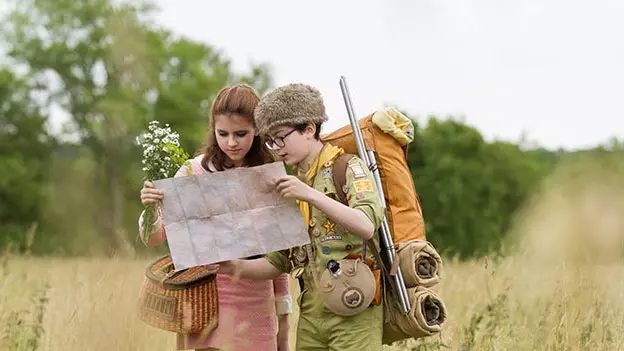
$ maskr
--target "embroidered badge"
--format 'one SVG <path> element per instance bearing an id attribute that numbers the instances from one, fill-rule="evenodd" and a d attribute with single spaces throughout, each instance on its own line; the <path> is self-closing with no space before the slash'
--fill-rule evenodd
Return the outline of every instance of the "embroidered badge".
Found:
<path id="1" fill-rule="evenodd" d="M 305 250 L 301 248 L 298 248 L 294 256 L 295 259 L 299 264 L 304 263 L 306 262 L 307 258 L 307 254 Z"/>
<path id="2" fill-rule="evenodd" d="M 322 253 L 327 255 L 328 254 L 329 254 L 331 250 L 330 249 L 328 246 L 323 246 L 322 249 Z"/>
<path id="3" fill-rule="evenodd" d="M 320 231 L 318 228 L 314 228 L 312 231 L 313 236 L 319 236 L 321 232 Z"/>
<path id="4" fill-rule="evenodd" d="M 323 226 L 325 229 L 327 234 L 328 233 L 334 232 L 334 230 L 335 224 L 328 219 L 327 221 Z"/>
<path id="5" fill-rule="evenodd" d="M 329 236 L 325 236 L 319 239 L 320 242 L 323 242 L 333 240 L 342 240 L 342 236 L 340 235 L 331 235 Z"/>
<path id="6" fill-rule="evenodd" d="M 363 193 L 357 193 L 356 195 L 356 199 L 359 200 L 365 199 L 363 198 L 365 197 Z"/>
<path id="7" fill-rule="evenodd" d="M 342 302 L 343 302 L 345 306 L 352 308 L 356 308 L 360 306 L 363 302 L 364 301 L 363 296 L 361 290 L 353 287 L 346 290 L 345 291 L 342 296 Z"/>
<path id="8" fill-rule="evenodd" d="M 369 192 L 373 192 L 373 186 L 372 181 L 368 179 L 363 179 L 365 180 L 360 180 L 353 182 L 353 186 L 356 193 Z"/>
<path id="9" fill-rule="evenodd" d="M 365 177 L 366 175 L 363 170 L 359 163 L 353 163 L 348 166 L 352 171 L 356 179 Z"/>

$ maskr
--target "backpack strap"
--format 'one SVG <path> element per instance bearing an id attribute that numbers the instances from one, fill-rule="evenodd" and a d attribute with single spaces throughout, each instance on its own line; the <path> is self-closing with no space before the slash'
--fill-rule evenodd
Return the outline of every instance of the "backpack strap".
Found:
<path id="1" fill-rule="evenodd" d="M 339 199 L 343 204 L 348 205 L 348 201 L 346 198 L 346 194 L 344 191 L 344 187 L 346 183 L 346 171 L 348 162 L 356 155 L 350 154 L 342 154 L 334 161 L 333 168 L 333 180 Z"/>
<path id="2" fill-rule="evenodd" d="M 348 202 L 344 188 L 346 184 L 346 179 L 347 163 L 356 155 L 344 153 L 334 160 L 333 169 L 333 179 L 334 185 L 336 189 L 339 201 L 348 206 Z M 363 262 L 366 262 L 367 240 L 363 240 L 361 257 Z"/>

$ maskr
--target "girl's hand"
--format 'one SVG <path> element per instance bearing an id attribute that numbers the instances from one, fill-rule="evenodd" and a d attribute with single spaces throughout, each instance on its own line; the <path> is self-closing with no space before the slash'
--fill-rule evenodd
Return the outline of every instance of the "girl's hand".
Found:
<path id="1" fill-rule="evenodd" d="M 156 189 L 152 182 L 149 181 L 145 181 L 140 193 L 141 203 L 145 206 L 149 205 L 153 205 L 157 203 L 163 199 L 164 193 L 160 190 Z"/>
<path id="2" fill-rule="evenodd" d="M 289 332 L 290 328 L 289 323 L 289 315 L 279 315 L 278 318 L 278 326 L 277 341 L 278 351 L 289 351 Z"/>

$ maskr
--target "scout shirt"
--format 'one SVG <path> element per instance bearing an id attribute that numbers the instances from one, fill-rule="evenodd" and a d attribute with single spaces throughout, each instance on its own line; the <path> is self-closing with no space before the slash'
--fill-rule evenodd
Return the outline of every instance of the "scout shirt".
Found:
<path id="1" fill-rule="evenodd" d="M 311 251 L 315 258 L 316 268 L 319 277 L 326 267 L 329 260 L 341 260 L 350 253 L 361 253 L 363 238 L 348 231 L 338 224 L 333 222 L 327 215 L 314 207 L 310 205 L 310 220 L 308 224 L 308 231 L 311 241 L 310 250 L 306 250 L 304 246 L 293 248 L 292 253 L 288 250 L 270 253 L 265 256 L 280 272 L 288 273 L 297 267 L 305 267 L 302 276 L 305 288 L 312 288 L 314 284 L 311 265 L 307 252 Z M 345 192 L 350 207 L 362 211 L 373 223 L 376 231 L 380 227 L 383 216 L 383 208 L 380 203 L 378 191 L 372 174 L 363 161 L 355 155 L 347 162 L 346 173 Z M 315 189 L 338 201 L 338 193 L 333 180 L 333 160 L 320 166 L 311 186 Z M 367 257 L 374 258 L 371 251 L 369 242 L 367 246 Z M 373 240 L 376 246 L 379 247 L 378 235 L 374 235 Z"/>

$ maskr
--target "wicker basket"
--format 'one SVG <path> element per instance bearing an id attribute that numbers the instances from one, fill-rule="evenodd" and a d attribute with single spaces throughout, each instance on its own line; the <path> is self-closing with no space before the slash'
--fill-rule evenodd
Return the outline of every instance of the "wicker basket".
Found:
<path id="1" fill-rule="evenodd" d="M 139 318 L 144 322 L 154 327 L 168 331 L 185 334 L 203 333 L 207 335 L 218 326 L 218 299 L 216 275 L 208 272 L 204 267 L 198 266 L 177 272 L 173 271 L 173 262 L 168 254 L 155 260 L 149 264 L 145 272 L 145 276 L 138 303 L 138 310 Z"/>

